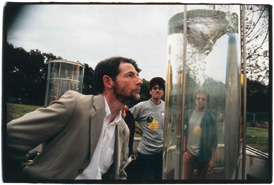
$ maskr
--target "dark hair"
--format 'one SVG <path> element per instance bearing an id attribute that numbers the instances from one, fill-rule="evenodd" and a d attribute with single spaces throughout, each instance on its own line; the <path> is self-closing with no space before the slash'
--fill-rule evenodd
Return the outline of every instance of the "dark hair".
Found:
<path id="1" fill-rule="evenodd" d="M 151 88 L 154 87 L 156 84 L 159 85 L 160 88 L 163 88 L 163 91 L 165 91 L 165 80 L 163 78 L 159 77 L 155 77 L 151 79 L 149 85 L 149 90 L 153 89 Z"/>
<path id="2" fill-rule="evenodd" d="M 137 72 L 139 73 L 141 71 L 138 67 L 138 66 L 134 60 L 122 57 L 113 57 L 106 59 L 98 63 L 95 69 L 93 77 L 93 86 L 96 93 L 102 93 L 104 90 L 103 76 L 106 75 L 107 75 L 113 79 L 114 80 L 115 80 L 120 71 L 119 70 L 119 66 L 121 62 L 128 63 L 132 64 Z"/>
<path id="3" fill-rule="evenodd" d="M 207 98 L 207 102 L 209 102 L 210 96 L 209 92 L 205 89 L 199 89 L 195 91 L 194 96 L 194 100 L 196 100 L 197 95 L 200 94 L 201 95 L 205 95 Z"/>

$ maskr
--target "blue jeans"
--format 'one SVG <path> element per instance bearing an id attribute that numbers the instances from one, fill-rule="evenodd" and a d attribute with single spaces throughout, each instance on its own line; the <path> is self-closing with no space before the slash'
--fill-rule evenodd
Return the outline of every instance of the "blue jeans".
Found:
<path id="1" fill-rule="evenodd" d="M 162 178 L 162 161 L 163 153 L 162 151 L 159 153 L 151 155 L 147 155 L 139 153 L 138 154 L 138 159 L 143 160 L 144 162 L 144 169 L 142 175 L 142 180 L 161 180 Z"/>

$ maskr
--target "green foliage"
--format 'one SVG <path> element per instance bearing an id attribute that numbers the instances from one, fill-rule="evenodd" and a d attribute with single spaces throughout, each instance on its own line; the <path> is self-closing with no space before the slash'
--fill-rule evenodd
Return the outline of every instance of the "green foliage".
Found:
<path id="1" fill-rule="evenodd" d="M 225 111 L 225 84 L 219 81 L 217 81 L 212 78 L 207 78 L 204 83 L 203 86 L 203 88 L 207 89 L 209 91 L 210 95 L 210 99 L 209 106 L 212 111 L 216 113 L 223 112 L 224 109 Z"/>
<path id="2" fill-rule="evenodd" d="M 271 95 L 269 92 L 269 86 L 267 86 L 263 84 L 260 82 L 247 79 L 247 112 L 268 112 L 270 113 L 271 108 L 271 104 L 270 99 L 271 101 Z"/>
<path id="3" fill-rule="evenodd" d="M 139 127 L 137 128 L 141 129 L 141 127 L 137 121 L 135 123 L 135 127 Z M 134 137 L 142 137 L 142 136 L 135 132 L 134 135 Z"/>
<path id="4" fill-rule="evenodd" d="M 149 81 L 148 81 L 144 79 L 142 79 L 143 84 L 141 85 L 141 89 L 140 93 L 141 97 L 139 101 L 139 102 L 141 101 L 145 101 L 151 98 L 151 96 L 149 92 Z"/>
<path id="5" fill-rule="evenodd" d="M 9 102 L 20 103 L 24 104 L 37 105 L 44 106 L 44 101 L 46 90 L 46 83 L 47 79 L 48 67 L 47 63 L 51 60 L 58 59 L 63 59 L 56 56 L 51 53 L 42 53 L 38 50 L 31 50 L 29 53 L 22 48 L 16 48 L 11 44 L 5 42 L 4 47 L 3 63 L 4 71 L 4 81 L 3 79 L 7 100 Z M 92 90 L 91 81 L 92 81 L 93 69 L 86 64 L 85 63 L 85 68 L 83 86 L 83 94 L 91 94 Z"/>
<path id="6" fill-rule="evenodd" d="M 94 92 L 92 86 L 92 82 L 94 70 L 90 67 L 89 66 L 88 64 L 84 64 L 85 67 L 84 72 L 84 78 L 82 93 L 87 95 L 90 94 L 94 94 Z"/>
<path id="7" fill-rule="evenodd" d="M 44 57 L 39 50 L 31 50 L 30 52 L 26 52 L 23 48 L 14 48 L 14 46 L 10 44 L 6 44 L 4 48 L 5 53 L 3 59 L 3 63 L 5 75 L 4 78 L 4 83 L 6 87 L 6 91 L 8 96 L 8 100 L 15 100 L 15 102 L 19 102 L 27 104 L 39 105 L 43 105 L 44 101 L 43 100 L 45 96 L 46 81 L 47 67 L 44 61 Z"/>

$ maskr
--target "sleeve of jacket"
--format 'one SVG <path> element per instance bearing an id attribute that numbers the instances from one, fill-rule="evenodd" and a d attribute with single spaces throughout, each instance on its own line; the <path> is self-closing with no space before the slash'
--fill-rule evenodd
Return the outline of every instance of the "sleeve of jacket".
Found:
<path id="1" fill-rule="evenodd" d="M 8 151 L 7 155 L 13 160 L 20 162 L 21 159 L 27 152 L 40 144 L 45 142 L 52 137 L 58 133 L 66 124 L 72 114 L 74 108 L 75 102 L 75 98 L 72 91 L 68 91 L 61 97 L 59 101 L 55 101 L 50 104 L 47 108 L 41 108 L 27 114 L 20 118 L 13 120 L 7 124 L 7 151 Z"/>
<path id="2" fill-rule="evenodd" d="M 211 118 L 212 120 L 213 130 L 212 143 L 213 147 L 216 147 L 217 145 L 217 136 L 218 132 L 217 134 L 217 128 L 215 116 L 212 114 Z"/>

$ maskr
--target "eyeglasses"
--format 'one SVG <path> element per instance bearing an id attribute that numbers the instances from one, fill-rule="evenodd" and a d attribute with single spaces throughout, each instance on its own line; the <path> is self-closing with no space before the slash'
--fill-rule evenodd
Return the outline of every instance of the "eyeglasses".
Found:
<path id="1" fill-rule="evenodd" d="M 163 88 L 161 87 L 154 87 L 151 89 L 155 90 L 160 89 L 158 90 L 163 90 Z"/>
<path id="2" fill-rule="evenodd" d="M 206 100 L 208 99 L 204 98 L 197 97 L 196 100 L 199 100 L 197 101 L 201 100 L 204 101 L 208 101 Z"/>

